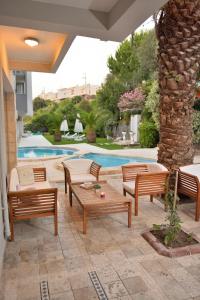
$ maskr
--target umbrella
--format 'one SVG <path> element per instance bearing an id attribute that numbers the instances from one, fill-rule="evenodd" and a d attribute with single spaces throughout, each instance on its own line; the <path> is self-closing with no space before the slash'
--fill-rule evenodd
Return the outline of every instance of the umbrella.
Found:
<path id="1" fill-rule="evenodd" d="M 131 115 L 130 124 L 130 131 L 134 132 L 136 128 L 135 119 L 133 115 Z"/>
<path id="2" fill-rule="evenodd" d="M 130 136 L 131 144 L 135 143 L 134 142 L 134 138 L 135 132 L 137 129 L 136 127 L 137 125 L 135 121 L 135 119 L 133 115 L 131 115 L 130 124 L 130 134 L 129 132 Z"/>
<path id="3" fill-rule="evenodd" d="M 65 132 L 69 130 L 68 125 L 68 123 L 66 119 L 64 119 L 61 124 L 60 129 L 60 131 L 63 131 L 65 135 Z"/>
<path id="4" fill-rule="evenodd" d="M 74 131 L 74 132 L 79 133 L 83 132 L 83 126 L 79 119 L 77 118 L 75 122 Z"/>

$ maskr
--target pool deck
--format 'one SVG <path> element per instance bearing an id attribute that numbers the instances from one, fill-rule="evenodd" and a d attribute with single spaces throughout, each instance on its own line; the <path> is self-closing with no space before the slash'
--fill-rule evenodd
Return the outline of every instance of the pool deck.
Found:
<path id="1" fill-rule="evenodd" d="M 21 138 L 20 142 L 19 143 L 19 147 L 35 147 L 33 146 L 42 147 L 46 147 L 51 146 L 61 148 L 59 147 L 66 148 L 73 148 L 78 150 L 81 154 L 89 152 L 105 154 L 113 155 L 132 156 L 153 159 L 157 159 L 157 148 L 149 148 L 133 149 L 111 150 L 104 149 L 96 146 L 85 143 L 76 144 L 58 145 L 52 145 L 44 136 L 40 135 L 32 135 L 30 136 Z"/>
<path id="2" fill-rule="evenodd" d="M 52 145 L 44 136 L 40 135 L 29 135 L 31 136 L 23 137 L 21 138 L 18 146 L 21 147 L 31 147 L 38 146 L 36 147 L 52 146 Z"/>

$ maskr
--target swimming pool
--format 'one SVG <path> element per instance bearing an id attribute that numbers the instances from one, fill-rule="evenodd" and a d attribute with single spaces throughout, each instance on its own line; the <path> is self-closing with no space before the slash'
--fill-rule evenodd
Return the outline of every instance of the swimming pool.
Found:
<path id="1" fill-rule="evenodd" d="M 81 157 L 93 160 L 97 163 L 101 165 L 103 167 L 114 167 L 121 166 L 125 164 L 133 162 L 136 163 L 149 163 L 156 162 L 156 160 L 142 158 L 136 157 L 118 156 L 102 154 L 91 153 L 87 153 L 82 156 Z"/>
<path id="2" fill-rule="evenodd" d="M 44 147 L 19 147 L 18 150 L 18 158 L 32 158 L 45 157 L 61 155 L 71 155 L 75 153 L 77 151 L 74 149 L 54 148 Z"/>

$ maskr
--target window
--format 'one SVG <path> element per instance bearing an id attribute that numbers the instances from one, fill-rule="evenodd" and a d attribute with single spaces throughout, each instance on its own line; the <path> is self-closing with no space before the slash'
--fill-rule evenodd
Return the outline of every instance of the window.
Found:
<path id="1" fill-rule="evenodd" d="M 23 82 L 17 82 L 16 85 L 16 94 L 25 94 L 25 83 Z"/>

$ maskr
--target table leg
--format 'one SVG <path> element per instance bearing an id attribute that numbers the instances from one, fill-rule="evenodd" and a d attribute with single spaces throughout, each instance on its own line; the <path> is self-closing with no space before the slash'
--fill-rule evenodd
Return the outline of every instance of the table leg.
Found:
<path id="1" fill-rule="evenodd" d="M 131 227 L 132 219 L 132 201 L 128 203 L 128 227 L 130 228 Z"/>
<path id="2" fill-rule="evenodd" d="M 83 208 L 83 234 L 86 234 L 87 228 L 87 212 L 85 208 Z"/>
<path id="3" fill-rule="evenodd" d="M 72 190 L 69 184 L 69 196 L 70 206 L 72 206 Z"/>

